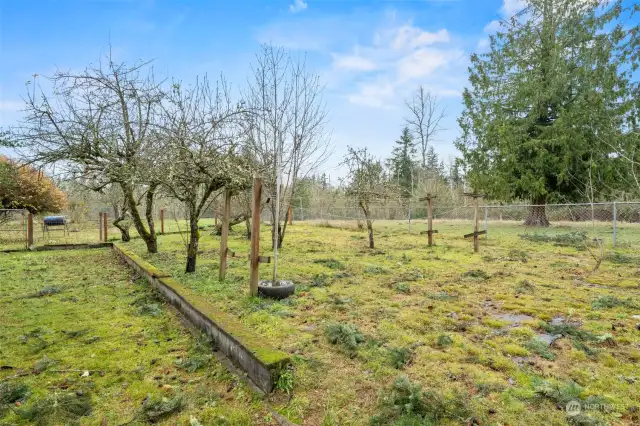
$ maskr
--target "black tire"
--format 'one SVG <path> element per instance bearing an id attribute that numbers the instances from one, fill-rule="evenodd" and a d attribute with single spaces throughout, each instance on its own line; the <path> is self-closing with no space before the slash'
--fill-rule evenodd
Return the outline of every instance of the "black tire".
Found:
<path id="1" fill-rule="evenodd" d="M 271 281 L 264 280 L 259 282 L 258 287 L 258 292 L 260 296 L 275 299 L 284 299 L 293 294 L 295 290 L 295 286 L 292 281 L 284 280 L 279 281 L 280 285 L 278 286 L 271 286 Z"/>

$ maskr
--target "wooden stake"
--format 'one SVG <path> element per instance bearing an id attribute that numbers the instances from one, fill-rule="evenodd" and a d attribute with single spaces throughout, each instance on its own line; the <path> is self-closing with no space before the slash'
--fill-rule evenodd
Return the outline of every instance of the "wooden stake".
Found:
<path id="1" fill-rule="evenodd" d="M 162 235 L 163 234 L 165 233 L 164 222 L 164 209 L 161 209 L 160 212 L 161 230 Z"/>
<path id="2" fill-rule="evenodd" d="M 108 238 L 108 215 L 105 211 L 105 213 L 103 213 L 103 228 L 104 242 L 107 242 Z"/>
<path id="3" fill-rule="evenodd" d="M 259 267 L 260 261 L 259 251 L 260 235 L 260 210 L 262 186 L 262 179 L 254 175 L 253 182 L 252 225 L 251 237 L 250 270 L 250 296 L 258 296 Z"/>
<path id="4" fill-rule="evenodd" d="M 102 242 L 103 240 L 103 213 L 101 212 L 99 212 L 99 225 L 98 223 L 99 231 L 99 241 Z"/>
<path id="5" fill-rule="evenodd" d="M 435 195 L 427 194 L 427 196 L 419 199 L 421 201 L 427 200 L 428 214 L 428 231 L 426 232 L 428 235 L 428 245 L 431 246 L 433 245 L 433 234 L 438 233 L 438 231 L 433 229 L 433 205 L 432 200 L 437 197 Z"/>
<path id="6" fill-rule="evenodd" d="M 478 252 L 479 250 L 478 226 L 479 217 L 478 216 L 478 211 L 479 197 L 476 197 L 474 200 L 474 252 Z"/>
<path id="7" fill-rule="evenodd" d="M 27 248 L 30 249 L 33 245 L 34 244 L 33 237 L 33 215 L 32 213 L 28 213 L 27 220 Z"/>
<path id="8" fill-rule="evenodd" d="M 288 224 L 291 225 L 292 225 L 292 208 L 293 207 L 289 206 L 288 213 Z"/>
<path id="9" fill-rule="evenodd" d="M 221 281 L 225 279 L 227 266 L 228 242 L 229 225 L 231 210 L 231 192 L 229 189 L 225 189 L 224 209 L 223 212 L 220 245 L 219 279 Z"/>

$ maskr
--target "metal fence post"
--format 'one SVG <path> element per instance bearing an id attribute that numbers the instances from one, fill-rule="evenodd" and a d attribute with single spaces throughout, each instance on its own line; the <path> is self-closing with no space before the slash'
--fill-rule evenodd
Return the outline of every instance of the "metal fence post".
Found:
<path id="1" fill-rule="evenodd" d="M 613 245 L 615 248 L 617 241 L 617 203 L 613 201 Z"/>
<path id="2" fill-rule="evenodd" d="M 485 236 L 485 240 L 488 240 L 488 207 L 485 206 L 484 218 L 485 226 L 485 232 L 486 230 Z"/>

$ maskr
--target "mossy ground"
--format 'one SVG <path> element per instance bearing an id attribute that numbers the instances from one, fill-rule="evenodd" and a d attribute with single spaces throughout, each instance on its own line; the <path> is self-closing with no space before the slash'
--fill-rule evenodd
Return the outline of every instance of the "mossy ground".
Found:
<path id="1" fill-rule="evenodd" d="M 192 330 L 184 327 L 177 314 L 163 304 L 145 282 L 132 279 L 130 269 L 119 262 L 109 249 L 0 254 L 0 383 L 21 384 L 28 386 L 29 391 L 18 408 L 14 403 L 0 407 L 0 425 L 24 424 L 28 422 L 21 414 L 36 407 L 45 407 L 48 399 L 61 401 L 63 396 L 89 395 L 91 412 L 88 416 L 61 421 L 54 414 L 41 416 L 39 424 L 68 424 L 97 425 L 146 424 L 142 408 L 144 402 L 168 400 L 167 406 L 177 397 L 182 397 L 183 408 L 160 419 L 156 424 L 187 425 L 193 419 L 203 425 L 237 425 L 275 424 L 265 404 L 248 387 L 231 375 L 213 356 L 207 343 Z"/>
<path id="2" fill-rule="evenodd" d="M 330 227 L 298 223 L 288 228 L 279 263 L 280 277 L 293 280 L 298 286 L 295 296 L 279 302 L 248 297 L 248 245 L 240 225 L 230 236 L 229 246 L 239 257 L 230 259 L 226 282 L 217 281 L 219 239 L 203 232 L 196 274 L 184 274 L 184 237 L 178 234 L 159 237 L 160 254 L 146 255 L 142 241 L 129 243 L 133 250 L 203 296 L 217 308 L 227 311 L 293 357 L 295 369 L 292 397 L 276 394 L 271 398 L 279 411 L 294 421 L 309 425 L 366 424 L 380 409 L 380 393 L 389 388 L 397 376 L 403 373 L 427 391 L 461 399 L 479 424 L 565 424 L 568 420 L 563 405 L 563 391 L 585 402 L 597 400 L 608 405 L 587 412 L 588 417 L 619 425 L 638 424 L 640 332 L 632 315 L 640 315 L 640 255 L 628 244 L 604 252 L 609 255 L 597 272 L 592 272 L 595 261 L 583 246 L 559 246 L 553 243 L 524 240 L 518 234 L 535 232 L 514 224 L 490 230 L 488 240 L 481 239 L 481 253 L 473 254 L 471 241 L 461 237 L 472 229 L 470 222 L 436 223 L 436 247 L 426 247 L 425 223 L 416 223 L 410 235 L 404 223 L 376 221 L 376 250 L 366 248 L 366 233 L 347 226 Z M 352 353 L 328 342 L 324 334 L 325 326 L 337 323 L 354 325 L 365 337 Z M 546 333 L 545 325 L 561 316 L 565 335 L 546 350 L 536 339 Z M 270 254 L 270 229 L 263 226 L 261 242 L 262 254 Z M 556 227 L 538 232 L 554 235 L 574 231 L 573 227 Z M 640 244 L 639 229 L 631 226 L 623 233 Z M 408 349 L 410 356 L 400 364 L 396 355 L 401 348 Z M 261 266 L 262 278 L 270 278 L 271 264 Z M 610 295 L 630 303 L 611 303 Z M 462 419 L 449 419 L 450 424 L 465 423 Z M 600 234 L 612 232 L 604 226 Z"/>

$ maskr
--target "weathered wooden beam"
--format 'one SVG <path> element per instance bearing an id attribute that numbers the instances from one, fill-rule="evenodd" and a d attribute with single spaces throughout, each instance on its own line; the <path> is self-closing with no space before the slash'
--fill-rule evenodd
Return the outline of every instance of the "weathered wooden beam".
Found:
<path id="1" fill-rule="evenodd" d="M 252 218 L 250 264 L 250 296 L 258 296 L 259 268 L 260 261 L 259 257 L 260 229 L 261 198 L 262 190 L 262 179 L 254 175 L 253 182 Z"/>
<path id="2" fill-rule="evenodd" d="M 429 230 L 425 231 L 421 231 L 420 234 L 425 235 L 431 234 L 435 234 L 439 233 L 438 230 Z"/>
<path id="3" fill-rule="evenodd" d="M 228 240 L 229 228 L 229 223 L 231 211 L 231 191 L 225 188 L 224 205 L 221 234 L 220 245 L 219 277 L 220 282 L 226 278 L 227 261 Z"/>
<path id="4" fill-rule="evenodd" d="M 476 236 L 479 236 L 487 233 L 486 229 L 481 231 L 474 232 L 467 234 L 465 234 L 464 237 L 465 238 Z"/>

